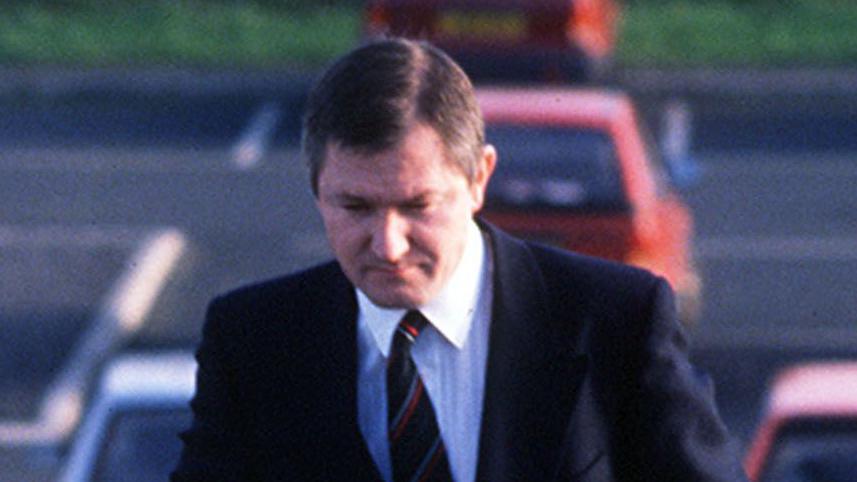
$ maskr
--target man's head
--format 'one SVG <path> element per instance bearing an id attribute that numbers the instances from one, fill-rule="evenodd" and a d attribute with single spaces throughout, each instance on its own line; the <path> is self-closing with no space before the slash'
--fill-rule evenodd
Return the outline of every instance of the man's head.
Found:
<path id="1" fill-rule="evenodd" d="M 435 129 L 443 141 L 450 159 L 471 180 L 475 165 L 481 155 L 484 142 L 484 127 L 482 117 L 474 96 L 471 82 L 458 65 L 444 53 L 427 43 L 396 38 L 374 42 L 354 50 L 335 63 L 318 82 L 310 95 L 303 123 L 302 155 L 309 168 L 313 192 L 317 194 L 318 176 L 324 164 L 327 148 L 334 144 L 369 153 L 385 150 L 404 138 L 406 126 L 416 119 Z"/>
<path id="2" fill-rule="evenodd" d="M 456 268 L 464 250 L 472 217 L 482 206 L 485 191 L 497 157 L 492 147 L 484 144 L 483 125 L 470 82 L 457 65 L 443 53 L 423 43 L 394 39 L 371 44 L 349 53 L 329 70 L 311 96 L 304 128 L 304 154 L 310 166 L 313 188 L 331 246 L 347 277 L 377 304 L 388 307 L 409 308 L 421 306 L 436 296 Z"/>

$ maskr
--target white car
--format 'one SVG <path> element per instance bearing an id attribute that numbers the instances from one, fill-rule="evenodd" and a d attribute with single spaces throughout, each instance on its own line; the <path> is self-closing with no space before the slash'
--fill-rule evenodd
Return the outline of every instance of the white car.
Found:
<path id="1" fill-rule="evenodd" d="M 188 403 L 194 392 L 196 363 L 190 353 L 168 353 L 124 355 L 107 366 L 90 409 L 71 446 L 67 461 L 58 480 L 63 482 L 106 481 L 121 481 L 126 482 L 164 480 L 177 463 L 181 448 L 178 433 L 190 426 L 191 414 Z"/>

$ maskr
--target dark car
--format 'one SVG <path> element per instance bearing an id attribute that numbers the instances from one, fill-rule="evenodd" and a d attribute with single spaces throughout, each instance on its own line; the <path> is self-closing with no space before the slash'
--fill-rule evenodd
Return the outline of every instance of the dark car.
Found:
<path id="1" fill-rule="evenodd" d="M 366 7 L 365 29 L 368 36 L 389 34 L 429 40 L 453 56 L 474 79 L 543 80 L 592 80 L 601 77 L 609 66 L 614 49 L 618 7 L 613 0 L 369 0 Z"/>

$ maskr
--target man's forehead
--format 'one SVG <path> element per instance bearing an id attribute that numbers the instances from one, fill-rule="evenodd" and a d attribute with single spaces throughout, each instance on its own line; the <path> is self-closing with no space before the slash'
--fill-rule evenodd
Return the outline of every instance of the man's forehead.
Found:
<path id="1" fill-rule="evenodd" d="M 335 165 L 338 170 L 365 170 L 373 172 L 379 175 L 395 172 L 404 158 L 414 159 L 409 156 L 415 149 L 411 148 L 410 153 L 404 150 L 403 146 L 404 140 L 385 148 L 374 146 L 354 146 L 332 141 L 327 144 L 319 168 L 319 175 L 331 165 Z M 453 161 L 448 150 L 442 142 L 428 144 L 422 144 L 418 150 L 419 154 L 418 161 L 413 162 L 408 166 L 415 170 L 422 168 L 428 171 L 435 169 L 453 172 L 467 179 L 468 174 L 460 163 Z"/>
<path id="2" fill-rule="evenodd" d="M 459 176 L 459 172 L 445 166 L 440 170 L 429 164 L 410 163 L 412 164 L 399 163 L 395 158 L 379 159 L 384 153 L 374 156 L 361 157 L 334 155 L 329 157 L 320 177 L 320 184 L 328 189 L 329 193 L 341 196 L 366 197 L 387 197 L 394 196 L 406 198 L 430 195 L 443 190 L 452 183 L 452 175 Z"/>
<path id="3" fill-rule="evenodd" d="M 441 156 L 435 157 L 431 156 L 404 159 L 393 153 L 383 153 L 365 156 L 333 148 L 327 157 L 327 162 L 320 175 L 320 195 L 328 200 L 369 202 L 375 204 L 398 204 L 444 197 L 452 190 L 459 189 L 468 181 L 460 170 L 447 164 Z"/>

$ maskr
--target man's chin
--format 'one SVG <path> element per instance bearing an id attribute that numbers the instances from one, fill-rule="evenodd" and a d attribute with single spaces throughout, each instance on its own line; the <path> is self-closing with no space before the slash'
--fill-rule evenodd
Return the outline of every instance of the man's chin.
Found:
<path id="1" fill-rule="evenodd" d="M 422 297 L 410 290 L 400 288 L 388 288 L 375 287 L 367 289 L 361 289 L 373 303 L 380 307 L 394 309 L 411 309 L 419 306 L 425 303 Z"/>

